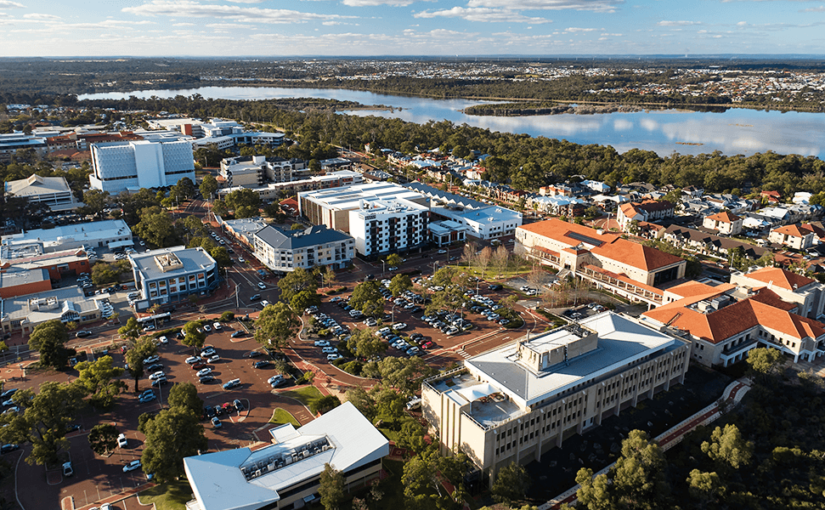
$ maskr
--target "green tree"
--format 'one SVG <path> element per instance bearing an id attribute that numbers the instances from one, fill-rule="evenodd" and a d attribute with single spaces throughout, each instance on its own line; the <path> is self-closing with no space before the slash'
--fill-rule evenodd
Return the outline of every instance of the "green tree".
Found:
<path id="1" fill-rule="evenodd" d="M 129 371 L 135 382 L 134 389 L 136 393 L 139 391 L 139 382 L 144 374 L 144 365 L 143 360 L 157 354 L 157 347 L 150 337 L 146 336 L 133 342 L 127 351 L 125 356 Z"/>
<path id="2" fill-rule="evenodd" d="M 347 345 L 350 351 L 359 357 L 367 359 L 386 350 L 386 344 L 376 335 L 369 329 L 355 329 L 350 336 Z"/>
<path id="3" fill-rule="evenodd" d="M 753 455 L 753 451 L 754 447 L 753 443 L 744 439 L 737 426 L 733 424 L 726 424 L 723 429 L 717 426 L 711 434 L 711 440 L 702 442 L 701 449 L 712 460 L 716 462 L 720 469 L 728 470 L 732 469 L 737 470 L 743 466 L 749 464 Z"/>
<path id="4" fill-rule="evenodd" d="M 360 413 L 371 422 L 376 418 L 377 410 L 374 400 L 369 392 L 366 391 L 363 387 L 357 386 L 351 386 L 346 392 L 347 401 L 353 404 Z"/>
<path id="5" fill-rule="evenodd" d="M 703 472 L 698 469 L 693 469 L 690 473 L 687 479 L 689 486 L 689 494 L 696 500 L 698 507 L 702 509 L 707 508 L 709 503 L 722 497 L 725 492 L 725 488 L 721 479 L 717 473 L 713 472 Z"/>
<path id="6" fill-rule="evenodd" d="M 202 347 L 206 338 L 206 334 L 202 331 L 200 322 L 194 321 L 189 321 L 182 327 L 182 331 L 185 335 L 181 342 L 185 345 L 193 348 L 193 352 Z"/>
<path id="7" fill-rule="evenodd" d="M 12 398 L 16 406 L 21 409 L 23 413 L 8 413 L 0 414 L 0 440 L 4 443 L 24 444 L 28 442 L 32 443 L 32 450 L 26 460 L 29 464 L 54 464 L 58 462 L 58 453 L 69 448 L 71 444 L 65 437 L 68 432 L 69 426 L 84 403 L 84 390 L 80 385 L 60 383 L 55 381 L 48 381 L 41 384 L 36 395 L 30 389 L 23 389 L 16 392 Z"/>
<path id="8" fill-rule="evenodd" d="M 395 253 L 391 253 L 393 254 L 389 254 L 386 258 L 386 264 L 391 267 L 394 266 L 400 266 L 403 261 L 402 257 L 399 254 Z"/>
<path id="9" fill-rule="evenodd" d="M 220 322 L 225 323 L 231 322 L 235 317 L 234 313 L 230 311 L 224 311 L 221 315 L 219 319 Z"/>
<path id="10" fill-rule="evenodd" d="M 133 229 L 137 234 L 151 245 L 160 248 L 172 246 L 178 241 L 173 224 L 172 216 L 166 211 L 158 207 L 151 207 L 142 210 L 140 216 L 140 221 Z"/>
<path id="11" fill-rule="evenodd" d="M 429 446 L 425 440 L 425 431 L 423 426 L 414 419 L 410 418 L 403 421 L 400 432 L 398 435 L 397 446 L 411 450 L 417 454 L 421 454 Z"/>
<path id="12" fill-rule="evenodd" d="M 228 209 L 233 211 L 235 218 L 245 218 L 257 216 L 259 212 L 261 200 L 259 195 L 254 191 L 245 188 L 232 191 L 226 195 L 224 200 Z"/>
<path id="13" fill-rule="evenodd" d="M 182 220 L 178 220 L 176 224 L 182 226 L 190 237 L 194 237 L 209 238 L 209 232 L 204 224 L 202 219 L 194 215 L 190 215 Z"/>
<path id="14" fill-rule="evenodd" d="M 91 189 L 83 193 L 83 201 L 85 205 L 83 212 L 90 215 L 99 215 L 107 205 L 108 202 L 109 192 L 95 189 Z"/>
<path id="15" fill-rule="evenodd" d="M 301 314 L 307 307 L 320 305 L 321 301 L 319 296 L 315 291 L 307 290 L 303 290 L 294 295 L 290 301 L 290 306 L 296 313 Z"/>
<path id="16" fill-rule="evenodd" d="M 198 391 L 194 384 L 187 382 L 176 384 L 170 389 L 167 400 L 170 407 L 175 408 L 179 407 L 191 410 L 194 414 L 198 415 L 202 412 L 204 405 L 203 400 L 198 397 Z"/>
<path id="17" fill-rule="evenodd" d="M 335 272 L 331 266 L 327 266 L 322 273 L 324 285 L 327 287 L 332 287 L 336 284 L 337 280 L 337 276 Z"/>
<path id="18" fill-rule="evenodd" d="M 75 368 L 80 372 L 76 383 L 82 385 L 90 397 L 90 403 L 98 409 L 111 409 L 117 396 L 126 389 L 126 384 L 118 378 L 124 373 L 125 369 L 114 366 L 112 357 L 107 355 L 97 359 L 93 362 L 85 361 L 78 363 Z"/>
<path id="19" fill-rule="evenodd" d="M 111 423 L 97 424 L 92 428 L 88 436 L 88 440 L 93 451 L 99 455 L 106 455 L 110 450 L 114 450 L 117 445 L 117 440 L 119 433 L 118 429 Z"/>
<path id="20" fill-rule="evenodd" d="M 393 297 L 396 297 L 402 294 L 406 291 L 413 289 L 413 284 L 409 275 L 403 274 L 398 274 L 392 278 L 390 282 L 389 289 Z"/>
<path id="21" fill-rule="evenodd" d="M 349 303 L 354 309 L 361 310 L 364 315 L 376 317 L 383 313 L 384 300 L 383 295 L 379 292 L 380 283 L 373 280 L 360 283 L 355 287 L 351 296 Z"/>
<path id="22" fill-rule="evenodd" d="M 119 282 L 120 270 L 110 264 L 103 262 L 98 262 L 92 266 L 91 278 L 93 283 L 97 285 L 102 285 L 110 283 L 115 283 Z"/>
<path id="23" fill-rule="evenodd" d="M 310 411 L 314 414 L 325 413 L 341 405 L 340 399 L 334 395 L 328 395 L 312 400 L 309 405 Z"/>
<path id="24" fill-rule="evenodd" d="M 194 183 L 188 177 L 184 177 L 171 187 L 170 192 L 170 197 L 176 199 L 179 203 L 189 199 L 195 196 L 196 190 Z"/>
<path id="25" fill-rule="evenodd" d="M 196 455 L 201 451 L 206 450 L 208 443 L 204 433 L 203 427 L 199 422 L 199 416 L 186 407 L 173 407 L 162 411 L 154 418 L 145 422 L 144 426 L 146 438 L 141 460 L 144 472 L 153 473 L 155 478 L 160 482 L 170 481 L 184 474 L 183 463 L 184 458 Z"/>
<path id="26" fill-rule="evenodd" d="M 125 325 L 118 329 L 118 334 L 123 338 L 133 342 L 141 335 L 141 329 L 139 324 L 134 317 L 129 317 Z"/>
<path id="27" fill-rule="evenodd" d="M 298 223 L 296 222 L 291 225 L 290 229 L 294 231 L 297 230 L 302 230 L 306 227 L 300 223 Z"/>
<path id="28" fill-rule="evenodd" d="M 212 194 L 220 187 L 215 177 L 210 174 L 204 175 L 204 177 L 199 187 L 202 195 L 205 199 L 210 199 Z"/>
<path id="29" fill-rule="evenodd" d="M 759 347 L 748 352 L 747 362 L 751 370 L 755 374 L 760 378 L 764 378 L 774 374 L 778 371 L 783 359 L 781 351 L 773 349 Z"/>
<path id="30" fill-rule="evenodd" d="M 30 336 L 28 344 L 29 348 L 39 352 L 41 365 L 54 368 L 59 370 L 65 367 L 69 357 L 74 354 L 74 350 L 66 348 L 65 345 L 69 339 L 68 331 L 65 325 L 59 320 L 52 320 L 40 324 L 35 327 Z"/>
<path id="31" fill-rule="evenodd" d="M 233 264 L 233 262 L 226 249 L 224 246 L 219 246 L 212 249 L 209 253 L 216 262 L 218 267 L 222 269 L 229 267 Z"/>
<path id="32" fill-rule="evenodd" d="M 365 364 L 363 372 L 366 377 L 380 377 L 385 384 L 400 390 L 405 396 L 413 395 L 420 386 L 422 380 L 433 373 L 433 369 L 426 364 L 420 357 L 402 358 L 392 356 L 388 356 L 377 362 L 372 362 Z"/>
<path id="33" fill-rule="evenodd" d="M 228 213 L 229 209 L 225 201 L 219 199 L 213 201 L 212 206 L 212 212 L 217 215 L 223 217 Z"/>
<path id="34" fill-rule="evenodd" d="M 278 285 L 281 291 L 281 301 L 290 302 L 295 295 L 302 291 L 310 291 L 314 293 L 317 289 L 317 280 L 313 272 L 305 270 L 304 268 L 297 268 L 279 280 Z"/>
<path id="35" fill-rule="evenodd" d="M 532 482 L 526 470 L 522 465 L 512 462 L 512 463 L 500 469 L 497 474 L 491 489 L 494 500 L 508 504 L 515 500 L 523 499 Z"/>
<path id="36" fill-rule="evenodd" d="M 263 345 L 268 345 L 280 350 L 287 343 L 288 339 L 295 335 L 301 323 L 294 311 L 284 302 L 279 302 L 272 305 L 268 305 L 262 310 L 256 323 L 255 340 Z"/>
<path id="37" fill-rule="evenodd" d="M 327 510 L 338 510 L 346 495 L 345 478 L 344 474 L 340 471 L 334 469 L 329 463 L 325 463 L 323 471 L 320 476 L 318 492 L 320 496 L 322 506 Z"/>

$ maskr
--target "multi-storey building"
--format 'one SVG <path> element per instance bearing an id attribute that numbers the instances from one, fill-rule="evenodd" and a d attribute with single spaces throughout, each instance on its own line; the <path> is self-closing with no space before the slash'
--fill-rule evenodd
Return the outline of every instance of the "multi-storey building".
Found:
<path id="1" fill-rule="evenodd" d="M 675 205 L 667 201 L 647 200 L 640 202 L 633 202 L 620 205 L 618 209 L 617 220 L 622 230 L 627 230 L 628 224 L 632 221 L 639 221 L 650 222 L 655 220 L 674 216 Z"/>
<path id="2" fill-rule="evenodd" d="M 137 190 L 141 188 L 156 188 L 174 185 L 185 176 L 194 182 L 196 181 L 192 148 L 192 143 L 186 140 L 163 142 L 144 141 L 140 141 L 93 144 L 91 148 L 93 167 L 93 172 L 90 178 L 91 188 L 116 193 L 127 190 Z"/>
<path id="3" fill-rule="evenodd" d="M 728 211 L 724 211 L 707 216 L 703 220 L 703 227 L 712 230 L 716 231 L 720 234 L 727 235 L 736 235 L 742 232 L 744 219 Z"/>
<path id="4" fill-rule="evenodd" d="M 825 284 L 819 283 L 818 281 L 782 268 L 770 267 L 764 267 L 746 273 L 735 271 L 731 273 L 730 282 L 731 284 L 752 289 L 766 287 L 774 292 L 785 302 L 797 305 L 797 314 L 813 319 L 821 319 L 825 313 Z"/>
<path id="5" fill-rule="evenodd" d="M 201 247 L 188 249 L 182 246 L 178 246 L 130 255 L 129 260 L 132 266 L 136 286 L 141 295 L 135 301 L 136 310 L 144 310 L 156 304 L 165 304 L 182 300 L 191 295 L 205 295 L 217 288 L 220 282 L 216 261 Z"/>
<path id="6" fill-rule="evenodd" d="M 814 245 L 815 237 L 814 231 L 806 225 L 800 225 L 794 224 L 779 227 L 771 230 L 768 236 L 768 242 L 798 250 L 804 250 L 810 248 Z"/>
<path id="7" fill-rule="evenodd" d="M 133 244 L 131 231 L 124 220 L 117 219 L 63 225 L 48 229 L 35 229 L 2 237 L 2 246 L 0 246 L 0 258 L 14 258 L 34 256 L 56 251 L 62 251 L 74 248 L 105 248 L 113 249 Z"/>
<path id="8" fill-rule="evenodd" d="M 323 225 L 300 230 L 284 230 L 271 226 L 266 226 L 250 236 L 252 241 L 255 257 L 272 271 L 290 272 L 298 268 L 310 269 L 316 266 L 330 266 L 334 268 L 348 267 L 355 256 L 355 240 L 350 236 L 342 232 L 330 229 Z"/>
<path id="9" fill-rule="evenodd" d="M 42 155 L 46 153 L 47 149 L 46 141 L 42 138 L 19 132 L 8 134 L 0 134 L 0 163 L 9 162 L 14 154 L 16 154 L 17 150 L 32 149 L 39 154 Z"/>
<path id="10" fill-rule="evenodd" d="M 525 463 L 540 459 L 550 448 L 561 447 L 566 436 L 600 425 L 605 418 L 617 415 L 623 410 L 683 382 L 689 363 L 689 345 L 680 339 L 646 326 L 632 317 L 606 312 L 570 325 L 555 329 L 532 338 L 528 335 L 514 342 L 466 360 L 462 368 L 427 379 L 422 386 L 422 407 L 424 416 L 438 435 L 442 452 L 461 451 L 493 481 L 498 470 L 512 462 Z"/>
<path id="11" fill-rule="evenodd" d="M 100 301 L 86 297 L 81 289 L 77 286 L 18 296 L 0 300 L 0 326 L 5 333 L 20 331 L 24 334 L 29 334 L 39 324 L 53 320 L 59 320 L 64 323 L 73 322 L 81 324 L 98 320 L 103 316 Z"/>
<path id="12" fill-rule="evenodd" d="M 0 254 L 0 271 L 30 270 L 43 269 L 48 272 L 50 280 L 60 281 L 63 276 L 75 276 L 81 273 L 91 273 L 91 265 L 86 251 L 82 248 L 53 252 L 45 254 L 38 250 L 7 250 L 4 246 Z"/>
<path id="13" fill-rule="evenodd" d="M 273 182 L 259 186 L 247 185 L 221 188 L 217 192 L 218 197 L 224 197 L 233 191 L 241 189 L 248 189 L 258 194 L 262 200 L 274 200 L 286 194 L 293 194 L 305 191 L 334 188 L 364 183 L 363 175 L 355 172 L 344 170 L 343 171 L 331 172 L 325 175 L 311 176 L 303 179 L 283 182 Z"/>
<path id="14" fill-rule="evenodd" d="M 75 201 L 72 191 L 64 177 L 42 177 L 35 174 L 25 179 L 5 182 L 5 190 L 7 194 L 26 199 L 30 202 L 42 203 L 54 211 L 65 210 L 75 208 L 82 204 Z"/>

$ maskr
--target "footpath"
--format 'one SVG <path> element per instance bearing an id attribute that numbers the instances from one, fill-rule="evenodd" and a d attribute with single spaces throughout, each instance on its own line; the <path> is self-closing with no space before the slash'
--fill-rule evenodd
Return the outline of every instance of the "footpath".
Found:
<path id="1" fill-rule="evenodd" d="M 718 401 L 708 406 L 655 438 L 654 441 L 658 443 L 662 450 L 666 451 L 680 443 L 684 436 L 698 427 L 711 423 L 719 418 L 723 414 L 719 404 L 723 401 L 725 406 L 733 407 L 738 404 L 750 388 L 750 380 L 743 378 L 729 384 Z M 555 510 L 565 503 L 571 505 L 575 503 L 580 485 L 577 485 L 538 507 L 539 510 Z M 615 462 L 594 474 L 594 477 L 608 472 L 615 464 Z"/>

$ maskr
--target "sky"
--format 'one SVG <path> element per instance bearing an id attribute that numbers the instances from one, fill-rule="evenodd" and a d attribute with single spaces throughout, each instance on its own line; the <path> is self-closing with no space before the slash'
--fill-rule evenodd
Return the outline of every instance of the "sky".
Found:
<path id="1" fill-rule="evenodd" d="M 0 0 L 0 56 L 353 56 L 594 55 L 825 54 L 825 1 L 785 0 Z"/>

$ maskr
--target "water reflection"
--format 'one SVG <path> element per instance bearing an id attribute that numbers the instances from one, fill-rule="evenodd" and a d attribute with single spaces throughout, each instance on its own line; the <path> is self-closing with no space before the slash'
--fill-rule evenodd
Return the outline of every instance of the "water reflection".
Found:
<path id="1" fill-rule="evenodd" d="M 526 117 L 482 117 L 466 115 L 459 110 L 483 102 L 457 99 L 445 100 L 378 94 L 369 92 L 329 89 L 260 87 L 204 87 L 198 89 L 176 90 L 155 90 L 127 93 L 107 93 L 84 95 L 79 99 L 150 97 L 170 98 L 179 95 L 190 96 L 196 92 L 206 98 L 245 99 L 262 99 L 296 97 L 309 97 L 356 101 L 363 104 L 384 104 L 401 110 L 355 111 L 346 113 L 361 116 L 373 115 L 419 123 L 443 120 L 500 131 L 563 139 L 576 143 L 610 145 L 622 152 L 635 148 L 654 151 L 665 157 L 673 153 L 696 154 L 720 151 L 725 154 L 750 154 L 772 150 L 779 153 L 825 156 L 825 115 L 793 112 L 787 113 L 732 109 L 719 113 L 671 110 L 585 115 L 570 114 Z"/>

